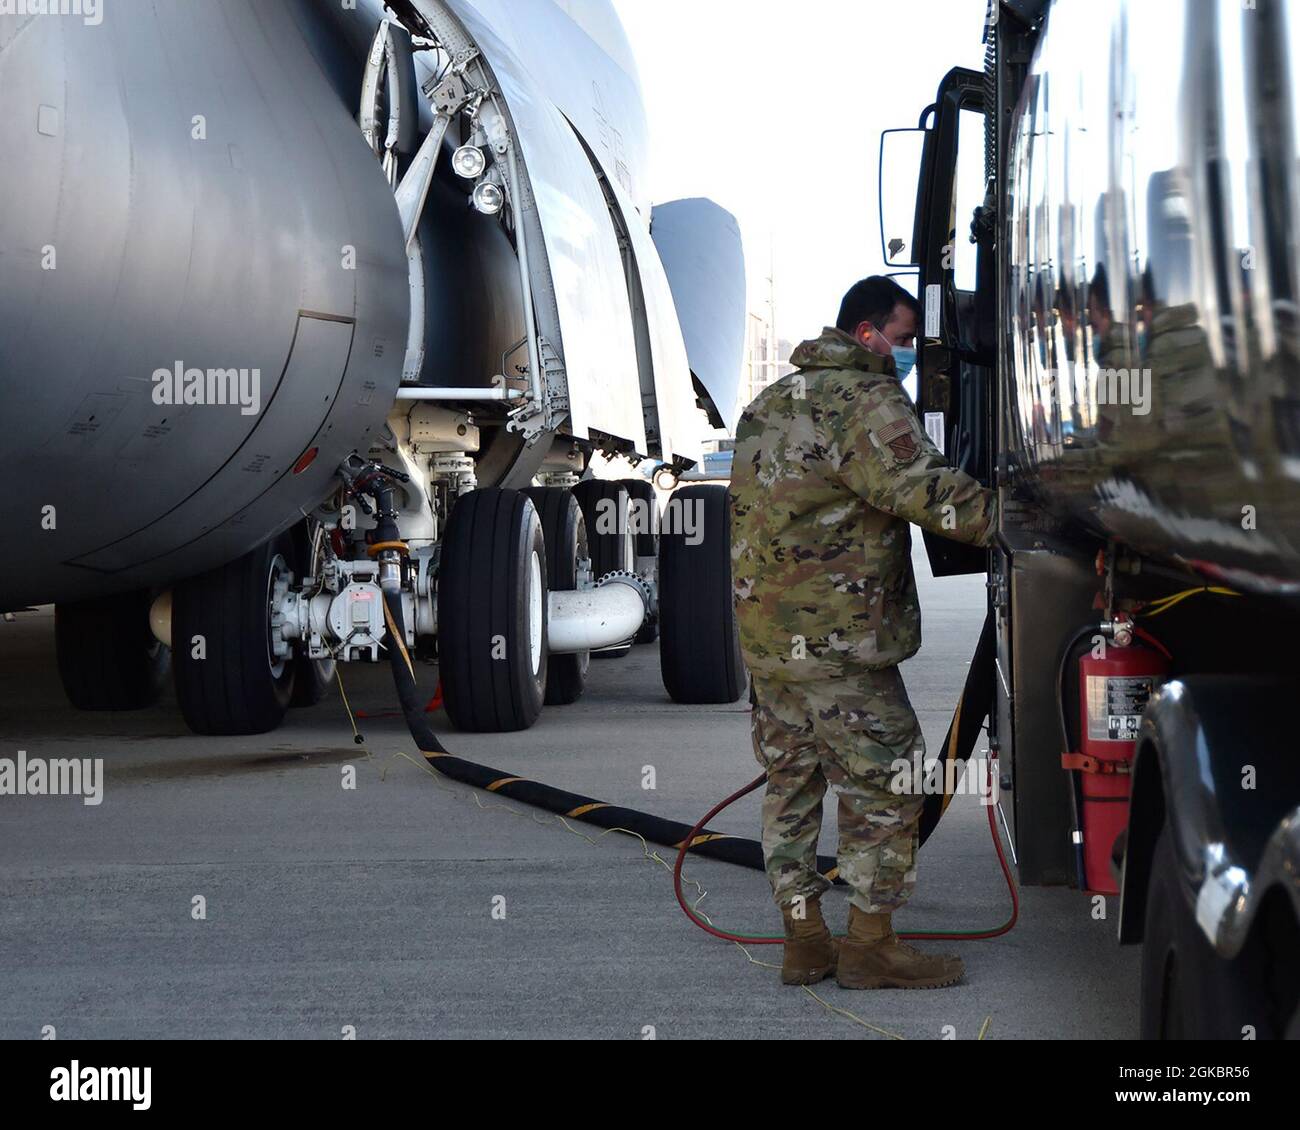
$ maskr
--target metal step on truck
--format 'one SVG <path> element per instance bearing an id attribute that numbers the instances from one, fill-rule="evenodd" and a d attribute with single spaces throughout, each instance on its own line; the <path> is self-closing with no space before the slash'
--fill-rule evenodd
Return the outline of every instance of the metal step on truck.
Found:
<path id="1" fill-rule="evenodd" d="M 1080 912 L 1109 918 L 1121 943 L 1143 946 L 1140 1021 L 1144 1038 L 1296 1038 L 1300 1032 L 1300 748 L 1294 720 L 1300 680 L 1300 5 L 1289 0 L 1104 0 L 1100 3 L 994 0 L 986 14 L 985 71 L 952 70 L 914 129 L 888 130 L 881 141 L 881 248 L 893 271 L 915 273 L 925 316 L 917 411 L 949 460 L 997 489 L 1003 509 L 998 547 L 990 554 L 927 538 L 935 575 L 987 573 L 992 633 L 987 729 L 1023 885 L 1072 885 L 1094 897 Z"/>

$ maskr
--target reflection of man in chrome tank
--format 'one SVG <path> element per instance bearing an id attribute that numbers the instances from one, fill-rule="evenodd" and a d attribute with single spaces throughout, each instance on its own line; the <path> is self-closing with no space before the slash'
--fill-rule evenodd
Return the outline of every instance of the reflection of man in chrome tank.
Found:
<path id="1" fill-rule="evenodd" d="M 1218 379 L 1206 332 L 1200 324 L 1200 313 L 1195 303 L 1158 309 L 1152 316 L 1145 361 L 1152 374 L 1153 395 L 1157 403 L 1157 414 L 1162 432 L 1168 437 L 1177 436 L 1179 445 L 1201 447 L 1208 442 L 1218 443 L 1216 422 L 1218 395 Z"/>
<path id="2" fill-rule="evenodd" d="M 1131 369 L 1137 359 L 1129 326 L 1114 319 L 1108 274 L 1103 263 L 1097 269 L 1089 286 L 1086 314 L 1091 336 L 1090 351 L 1096 366 L 1092 379 L 1099 383 L 1101 373 L 1110 370 Z M 1125 409 L 1114 397 L 1106 395 L 1098 383 L 1094 383 L 1089 399 L 1096 405 L 1096 425 L 1097 441 L 1101 444 L 1113 443 L 1118 425 L 1118 414 Z"/>
<path id="3" fill-rule="evenodd" d="M 1054 303 L 1059 331 L 1059 347 L 1062 352 L 1062 388 L 1069 388 L 1061 406 L 1062 443 L 1068 446 L 1077 446 L 1084 437 L 1080 434 L 1084 428 L 1084 405 L 1087 394 L 1088 370 L 1085 352 L 1081 353 L 1080 321 L 1076 293 L 1072 280 L 1064 280 L 1057 290 Z"/>
<path id="4" fill-rule="evenodd" d="M 1108 276 L 1104 265 L 1099 265 L 1089 286 L 1086 308 L 1086 316 L 1090 331 L 1090 350 L 1094 359 L 1101 365 L 1105 340 L 1110 332 L 1113 324 L 1113 314 L 1110 304 Z"/>

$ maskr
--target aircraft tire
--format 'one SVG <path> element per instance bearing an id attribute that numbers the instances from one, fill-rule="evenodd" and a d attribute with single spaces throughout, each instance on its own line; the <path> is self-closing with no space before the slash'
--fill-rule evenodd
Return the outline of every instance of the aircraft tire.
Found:
<path id="1" fill-rule="evenodd" d="M 571 591 L 577 587 L 579 560 L 590 558 L 583 512 L 570 489 L 562 487 L 533 487 L 522 492 L 532 501 L 540 516 L 546 548 L 546 560 L 550 591 Z M 545 705 L 567 705 L 577 701 L 584 692 L 590 663 L 590 652 L 552 655 L 548 659 Z"/>
<path id="2" fill-rule="evenodd" d="M 734 613 L 731 575 L 728 491 L 725 485 L 701 484 L 676 490 L 667 505 L 689 507 L 698 518 L 696 537 L 683 528 L 687 522 L 667 522 L 659 540 L 660 661 L 664 685 L 673 701 L 684 704 L 729 704 L 739 699 L 747 684 Z"/>
<path id="3" fill-rule="evenodd" d="M 438 587 L 438 653 L 444 703 L 451 722 L 459 730 L 473 732 L 508 732 L 528 729 L 542 712 L 548 675 L 547 630 L 548 600 L 546 549 L 542 521 L 533 502 L 521 491 L 494 488 L 474 491 L 460 497 L 452 509 L 443 539 Z"/>
<path id="4" fill-rule="evenodd" d="M 173 591 L 173 665 L 178 702 L 188 727 L 197 734 L 230 735 L 265 733 L 280 726 L 293 695 L 297 667 L 292 656 L 278 660 L 270 651 L 270 598 L 275 581 L 291 573 L 295 547 L 288 531 L 226 565 L 178 584 Z"/>
<path id="5" fill-rule="evenodd" d="M 88 711 L 125 711 L 143 709 L 156 703 L 166 681 L 171 651 L 155 639 L 150 628 L 149 614 L 152 595 L 148 590 L 86 601 L 56 605 L 55 614 L 56 654 L 59 674 L 69 701 L 76 709 Z"/>

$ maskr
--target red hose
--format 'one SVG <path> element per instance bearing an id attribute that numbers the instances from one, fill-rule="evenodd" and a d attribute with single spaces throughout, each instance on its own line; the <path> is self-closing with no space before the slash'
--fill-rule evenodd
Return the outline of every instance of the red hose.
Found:
<path id="1" fill-rule="evenodd" d="M 783 942 L 785 938 L 751 937 L 737 935 L 718 930 L 700 918 L 685 900 L 682 888 L 682 869 L 687 852 L 702 828 L 729 806 L 766 783 L 767 774 L 763 773 L 745 787 L 721 801 L 693 826 L 690 832 L 679 845 L 673 873 L 675 895 L 682 910 L 696 926 L 715 937 L 725 940 L 751 944 L 771 944 Z"/>
<path id="2" fill-rule="evenodd" d="M 684 914 L 698 927 L 714 937 L 747 945 L 784 944 L 784 936 L 745 936 L 718 929 L 703 920 L 686 901 L 682 887 L 682 870 L 687 853 L 702 829 L 721 812 L 765 783 L 765 772 L 743 788 L 721 801 L 693 826 L 689 834 L 679 845 L 673 873 L 675 895 Z M 913 932 L 898 934 L 901 940 L 956 940 L 967 941 L 992 939 L 1008 933 L 1017 924 L 1019 911 L 1018 893 L 998 833 L 994 813 L 995 804 L 987 805 L 990 831 L 1001 870 L 1006 883 L 1012 906 L 1010 919 L 997 929 L 969 932 Z M 994 769 L 990 763 L 990 781 Z"/>
<path id="3" fill-rule="evenodd" d="M 1155 637 L 1152 633 L 1141 627 L 1134 625 L 1134 631 L 1136 636 L 1146 642 L 1158 649 L 1168 660 L 1173 661 L 1173 656 L 1169 649 Z"/>

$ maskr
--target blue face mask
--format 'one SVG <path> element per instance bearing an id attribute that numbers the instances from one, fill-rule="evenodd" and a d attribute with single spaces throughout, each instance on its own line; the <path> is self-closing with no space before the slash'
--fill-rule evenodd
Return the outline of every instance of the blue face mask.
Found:
<path id="1" fill-rule="evenodd" d="M 905 380 L 915 367 L 917 362 L 917 351 L 912 348 L 894 347 L 892 353 L 896 366 L 899 381 Z"/>

